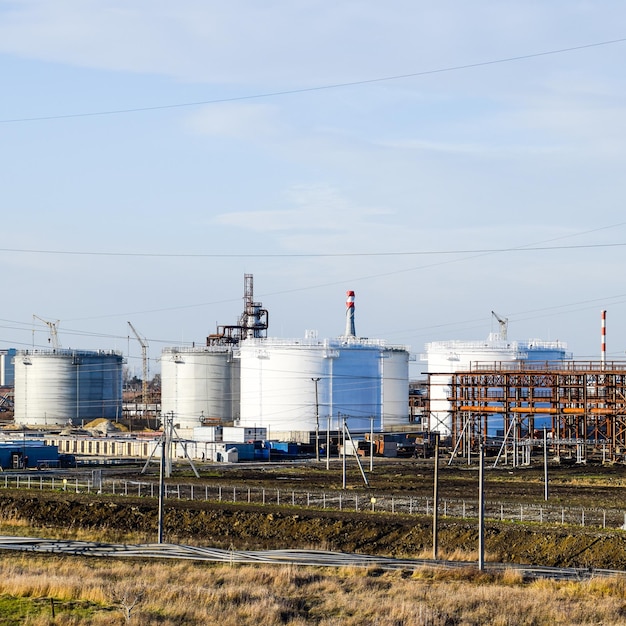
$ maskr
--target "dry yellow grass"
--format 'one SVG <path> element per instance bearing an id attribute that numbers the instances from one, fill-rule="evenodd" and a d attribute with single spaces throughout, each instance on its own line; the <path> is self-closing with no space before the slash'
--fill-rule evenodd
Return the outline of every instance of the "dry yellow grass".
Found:
<path id="1" fill-rule="evenodd" d="M 315 624 L 319 626 L 347 625 L 408 626 L 497 625 L 543 625 L 624 624 L 626 612 L 626 581 L 619 579 L 593 579 L 587 582 L 523 582 L 516 572 L 488 575 L 471 569 L 447 571 L 429 569 L 391 572 L 353 567 L 339 569 L 305 568 L 294 566 L 243 566 L 211 565 L 188 562 L 141 562 L 5 554 L 0 556 L 0 595 L 34 598 L 56 598 L 58 609 L 54 622 L 44 613 L 21 622 L 30 626 L 57 625 L 63 626 L 132 624 L 193 625 L 220 624 L 224 626 L 266 626 Z M 89 615 L 81 617 L 63 610 L 63 603 L 72 599 L 94 603 Z M 130 620 L 126 621 L 119 598 L 128 604 L 140 597 Z"/>

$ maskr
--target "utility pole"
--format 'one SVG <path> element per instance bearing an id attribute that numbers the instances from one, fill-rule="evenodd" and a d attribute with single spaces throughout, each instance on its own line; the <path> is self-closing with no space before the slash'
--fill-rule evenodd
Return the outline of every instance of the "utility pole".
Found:
<path id="1" fill-rule="evenodd" d="M 478 569 L 483 572 L 484 569 L 484 541 L 485 527 L 484 529 L 485 515 L 484 486 L 484 444 L 481 439 L 479 446 L 479 546 L 478 550 L 479 554 L 478 563 Z"/>
<path id="2" fill-rule="evenodd" d="M 543 428 L 543 494 L 544 500 L 548 500 L 549 493 L 548 480 L 548 432 L 545 426 Z"/>
<path id="3" fill-rule="evenodd" d="M 163 544 L 164 509 L 165 489 L 165 477 L 166 455 L 166 438 L 162 436 L 161 445 L 160 470 L 159 477 L 159 490 L 158 513 L 158 543 Z"/>
<path id="4" fill-rule="evenodd" d="M 319 407 L 318 384 L 319 380 L 320 382 L 320 377 L 314 377 L 311 379 L 315 385 L 315 404 L 316 426 L 316 430 L 315 434 L 316 440 L 315 448 L 316 454 L 316 462 L 320 462 L 319 447 Z"/>
<path id="5" fill-rule="evenodd" d="M 329 413 L 327 416 L 327 423 L 326 446 L 326 470 L 330 470 L 330 433 L 331 429 L 330 424 L 331 420 L 331 416 Z"/>
<path id="6" fill-rule="evenodd" d="M 346 471 L 346 419 L 344 415 L 342 423 L 342 483 L 342 487 L 345 491 L 347 482 Z"/>
<path id="7" fill-rule="evenodd" d="M 438 560 L 438 520 L 439 498 L 438 480 L 439 460 L 439 447 L 440 433 L 436 431 L 435 436 L 434 465 L 434 482 L 433 505 L 433 559 Z"/>
<path id="8" fill-rule="evenodd" d="M 374 417 L 370 417 L 370 466 L 369 471 L 373 473 L 373 466 L 374 446 L 374 442 L 373 438 L 374 426 L 373 427 L 374 421 Z"/>

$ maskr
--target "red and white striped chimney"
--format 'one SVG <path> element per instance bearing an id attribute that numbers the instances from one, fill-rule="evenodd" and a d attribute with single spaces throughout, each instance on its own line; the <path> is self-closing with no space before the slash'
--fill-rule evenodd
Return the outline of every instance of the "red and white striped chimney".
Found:
<path id="1" fill-rule="evenodd" d="M 603 369 L 606 363 L 606 310 L 602 310 L 601 313 L 601 363 Z"/>
<path id="2" fill-rule="evenodd" d="M 353 290 L 347 291 L 346 308 L 346 327 L 345 336 L 356 337 L 355 326 L 354 310 L 355 304 L 355 294 Z"/>

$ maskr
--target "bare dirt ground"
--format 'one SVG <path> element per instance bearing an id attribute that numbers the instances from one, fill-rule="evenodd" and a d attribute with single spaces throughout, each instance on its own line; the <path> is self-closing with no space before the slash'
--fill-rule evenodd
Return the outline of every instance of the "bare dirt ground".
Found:
<path id="1" fill-rule="evenodd" d="M 194 543 L 232 549 L 256 549 L 315 548 L 403 557 L 425 556 L 432 548 L 432 518 L 426 516 L 363 512 L 303 509 L 290 506 L 235 504 L 167 499 L 165 511 L 165 541 L 180 543 Z M 157 501 L 151 498 L 101 496 L 82 493 L 9 490 L 3 488 L 0 492 L 0 517 L 6 520 L 20 520 L 28 525 L 32 535 L 53 536 L 61 530 L 81 529 L 104 530 L 122 535 L 136 533 L 155 541 L 157 529 Z M 626 531 L 554 524 L 495 522 L 488 521 L 486 527 L 486 553 L 489 561 L 572 567 L 626 569 Z M 188 467 L 180 466 L 171 480 L 207 484 L 234 484 L 286 489 L 342 490 L 341 463 L 334 462 L 328 471 L 323 463 L 307 462 L 264 465 L 202 466 L 200 479 L 195 478 Z M 626 467 L 622 465 L 586 466 L 550 467 L 550 501 L 568 506 L 626 508 Z M 376 493 L 391 493 L 420 496 L 433 494 L 433 460 L 383 460 L 375 460 L 374 472 L 368 473 L 370 488 L 366 489 L 357 468 L 351 466 L 347 474 L 347 489 Z M 541 502 L 544 496 L 543 466 L 511 470 L 507 468 L 489 469 L 486 473 L 486 490 L 490 498 L 525 503 Z M 469 554 L 477 551 L 478 534 L 477 521 L 440 517 L 439 541 L 441 557 L 460 551 Z M 477 468 L 459 465 L 451 467 L 441 464 L 440 469 L 440 498 L 477 498 Z M 107 476 L 117 475 L 127 479 L 140 478 L 139 469 L 105 470 Z M 157 479 L 154 468 L 148 478 Z"/>

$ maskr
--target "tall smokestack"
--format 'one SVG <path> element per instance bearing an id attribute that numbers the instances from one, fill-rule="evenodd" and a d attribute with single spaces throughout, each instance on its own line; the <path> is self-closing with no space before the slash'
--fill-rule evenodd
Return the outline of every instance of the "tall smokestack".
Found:
<path id="1" fill-rule="evenodd" d="M 355 337 L 356 335 L 355 329 L 354 310 L 355 295 L 354 291 L 349 290 L 351 291 L 347 291 L 346 308 L 346 327 L 345 336 Z"/>
<path id="2" fill-rule="evenodd" d="M 602 310 L 601 313 L 601 364 L 603 369 L 604 369 L 606 362 L 606 310 Z"/>

